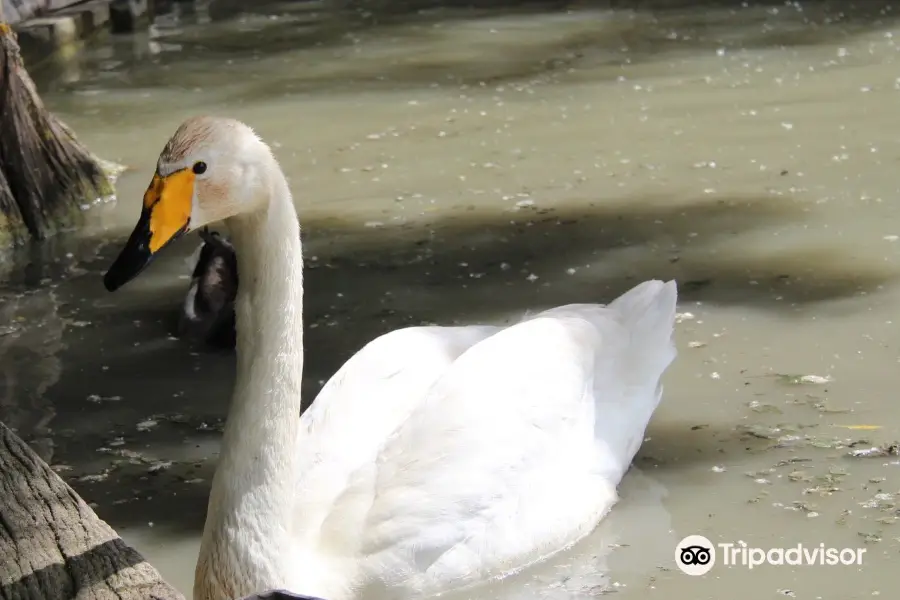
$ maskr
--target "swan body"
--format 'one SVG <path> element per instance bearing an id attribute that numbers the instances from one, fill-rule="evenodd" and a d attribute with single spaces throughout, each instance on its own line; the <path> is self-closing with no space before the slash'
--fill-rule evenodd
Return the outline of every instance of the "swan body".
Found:
<path id="1" fill-rule="evenodd" d="M 674 282 L 645 281 L 608 305 L 572 304 L 534 314 L 509 327 L 414 327 L 393 331 L 374 340 L 352 357 L 328 382 L 308 410 L 299 416 L 302 367 L 302 254 L 297 216 L 287 183 L 270 150 L 248 127 L 236 121 L 203 117 L 184 122 L 163 150 L 137 226 L 104 280 L 111 291 L 137 275 L 170 240 L 215 220 L 227 219 L 242 277 L 235 304 L 237 325 L 237 377 L 212 488 L 195 579 L 194 600 L 222 600 L 278 588 L 330 600 L 421 597 L 470 586 L 516 571 L 570 546 L 590 532 L 617 501 L 616 489 L 643 440 L 645 429 L 662 396 L 661 377 L 675 356 L 672 337 L 677 292 Z"/>

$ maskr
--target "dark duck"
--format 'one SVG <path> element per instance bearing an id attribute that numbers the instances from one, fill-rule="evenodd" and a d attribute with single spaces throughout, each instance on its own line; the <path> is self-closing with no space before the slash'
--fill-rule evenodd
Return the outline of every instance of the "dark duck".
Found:
<path id="1" fill-rule="evenodd" d="M 198 232 L 203 242 L 190 259 L 193 268 L 190 285 L 182 306 L 178 326 L 178 336 L 199 340 L 213 347 L 233 348 L 236 342 L 234 305 L 238 284 L 237 262 L 234 248 L 227 239 L 217 232 L 213 232 L 206 228 Z"/>

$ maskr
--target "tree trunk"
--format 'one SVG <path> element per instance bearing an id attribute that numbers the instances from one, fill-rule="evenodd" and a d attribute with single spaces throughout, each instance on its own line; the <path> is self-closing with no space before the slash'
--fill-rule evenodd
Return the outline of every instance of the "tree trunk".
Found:
<path id="1" fill-rule="evenodd" d="M 29 237 L 40 240 L 79 223 L 81 215 L 80 205 L 99 197 L 112 194 L 112 184 L 96 158 L 78 141 L 67 127 L 46 110 L 23 64 L 15 34 L 0 15 L 0 247 L 25 242 Z"/>
<path id="2" fill-rule="evenodd" d="M 183 595 L 163 580 L 160 574 L 134 549 L 129 546 L 24 442 L 0 421 L 0 600 L 185 600 Z M 268 590 L 248 596 L 242 600 L 322 600 L 317 598 L 282 590 Z"/>
<path id="3" fill-rule="evenodd" d="M 107 599 L 136 600 L 184 600 L 183 596 L 163 580 L 158 572 L 135 550 L 124 543 L 112 528 L 99 518 L 75 492 L 58 477 L 26 444 L 0 422 L 0 598 L 7 600 L 49 599 L 56 600 L 75 599 L 82 600 Z"/>

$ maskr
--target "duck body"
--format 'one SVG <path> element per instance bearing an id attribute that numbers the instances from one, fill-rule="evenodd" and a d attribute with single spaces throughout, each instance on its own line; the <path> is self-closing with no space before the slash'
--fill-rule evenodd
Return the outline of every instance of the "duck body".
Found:
<path id="1" fill-rule="evenodd" d="M 225 218 L 231 232 L 242 282 L 235 299 L 237 360 L 236 381 L 211 492 L 195 577 L 194 600 L 226 600 L 277 589 L 329 600 L 417 598 L 469 587 L 522 569 L 571 546 L 591 531 L 617 501 L 616 489 L 643 441 L 645 430 L 662 396 L 661 377 L 676 355 L 672 341 L 677 293 L 675 282 L 647 281 L 608 304 L 572 304 L 537 313 L 511 326 L 415 327 L 389 332 L 366 345 L 337 372 L 302 416 L 303 310 L 302 252 L 298 219 L 287 182 L 270 150 L 248 127 L 236 121 L 202 117 L 185 122 L 165 147 L 145 199 L 140 221 L 104 280 L 111 291 L 136 276 L 165 245 L 185 232 Z"/>
<path id="2" fill-rule="evenodd" d="M 196 339 L 215 347 L 233 348 L 236 342 L 234 302 L 237 294 L 238 279 L 237 274 L 237 261 L 234 248 L 226 238 L 217 232 L 203 231 L 201 235 L 203 240 L 188 261 L 191 269 L 191 281 L 180 310 L 178 325 L 178 336 Z"/>

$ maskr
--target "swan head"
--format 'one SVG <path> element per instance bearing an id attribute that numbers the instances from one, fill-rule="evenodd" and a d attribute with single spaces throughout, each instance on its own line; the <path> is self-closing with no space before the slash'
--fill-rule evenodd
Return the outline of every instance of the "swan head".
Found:
<path id="1" fill-rule="evenodd" d="M 161 250 L 185 234 L 214 222 L 254 212 L 266 202 L 268 187 L 267 175 L 274 159 L 269 148 L 247 125 L 232 119 L 203 116 L 191 118 L 182 123 L 164 147 L 159 157 L 156 170 L 144 195 L 139 220 L 124 247 L 104 277 L 105 288 L 114 291 L 140 274 Z"/>

